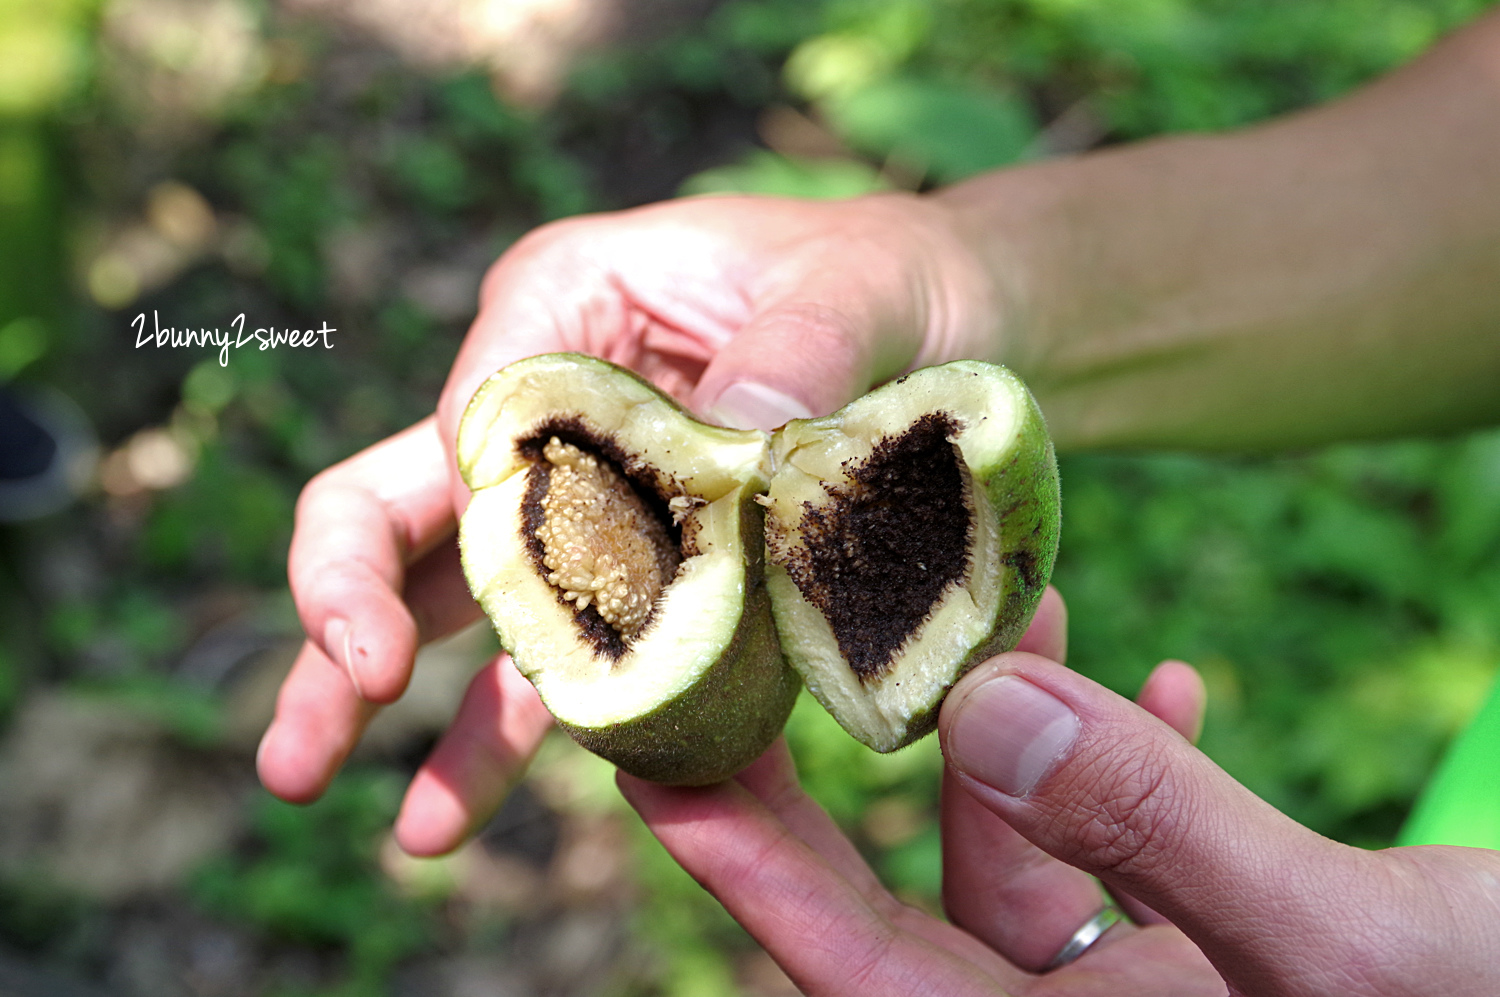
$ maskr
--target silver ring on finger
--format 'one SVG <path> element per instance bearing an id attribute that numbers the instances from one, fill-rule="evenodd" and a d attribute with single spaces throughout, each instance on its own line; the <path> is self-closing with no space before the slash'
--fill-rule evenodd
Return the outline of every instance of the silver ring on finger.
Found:
<path id="1" fill-rule="evenodd" d="M 1123 912 L 1113 905 L 1106 905 L 1078 929 L 1044 968 L 1042 972 L 1050 972 L 1075 961 L 1102 937 L 1109 928 L 1125 919 Z"/>

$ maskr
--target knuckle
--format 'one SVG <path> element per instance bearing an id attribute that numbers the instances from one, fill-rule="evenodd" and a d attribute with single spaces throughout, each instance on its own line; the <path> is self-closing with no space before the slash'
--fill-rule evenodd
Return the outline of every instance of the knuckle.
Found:
<path id="1" fill-rule="evenodd" d="M 582 226 L 588 224 L 583 218 L 573 217 L 554 221 L 539 226 L 523 234 L 497 262 L 502 262 L 508 258 L 523 258 L 527 256 L 552 250 L 560 243 L 565 242 Z"/>
<path id="2" fill-rule="evenodd" d="M 322 523 L 345 521 L 351 512 L 364 510 L 372 501 L 372 495 L 360 484 L 357 462 L 363 454 L 358 455 L 324 469 L 312 477 L 299 493 L 294 512 L 297 525 L 317 527 Z"/>
<path id="3" fill-rule="evenodd" d="M 329 524 L 346 521 L 349 503 L 348 490 L 332 473 L 337 468 L 324 471 L 310 481 L 299 495 L 294 510 L 294 526 L 290 554 L 290 562 L 293 574 L 300 574 L 309 563 L 320 561 L 319 551 L 325 548 Z"/>
<path id="4" fill-rule="evenodd" d="M 850 379 L 849 360 L 864 357 L 867 352 L 864 333 L 856 318 L 835 307 L 818 302 L 805 301 L 784 304 L 776 307 L 764 317 L 765 327 L 773 331 L 777 352 L 785 355 L 788 361 L 809 375 L 816 373 L 816 379 L 841 384 Z"/>
<path id="5" fill-rule="evenodd" d="M 523 235 L 490 264 L 481 280 L 479 298 L 481 303 L 488 301 L 495 296 L 509 274 L 529 262 L 546 255 L 565 236 L 564 227 L 569 220 L 551 223 L 532 230 Z"/>
<path id="6" fill-rule="evenodd" d="M 806 338 L 819 348 L 848 346 L 855 342 L 857 335 L 850 317 L 835 307 L 815 301 L 805 301 L 785 304 L 778 307 L 775 312 L 778 323 L 799 332 L 799 339 Z"/>
<path id="7" fill-rule="evenodd" d="M 603 215 L 578 215 L 549 222 L 528 231 L 513 243 L 488 269 L 484 282 L 488 284 L 497 274 L 518 266 L 559 253 L 573 253 L 580 243 L 590 242 L 589 234 L 598 231 Z"/>
<path id="8" fill-rule="evenodd" d="M 480 282 L 478 298 L 481 313 L 517 294 L 534 294 L 537 288 L 549 288 L 558 283 L 557 274 L 569 274 L 569 282 L 576 282 L 578 269 L 585 266 L 595 271 L 608 269 L 601 261 L 609 258 L 608 247 L 615 229 L 608 214 L 588 214 L 552 221 L 527 232 L 502 253 L 487 269 Z"/>
<path id="9" fill-rule="evenodd" d="M 894 943 L 894 930 L 883 924 L 868 933 L 861 943 L 845 954 L 844 974 L 849 981 L 851 993 L 877 993 L 888 989 L 888 978 L 892 964 L 889 956 Z"/>
<path id="10" fill-rule="evenodd" d="M 329 493 L 338 489 L 338 464 L 318 472 L 306 483 L 299 494 L 295 511 L 297 517 L 301 519 L 313 512 Z"/>
<path id="11" fill-rule="evenodd" d="M 1173 777 L 1163 750 L 1158 747 L 1140 749 L 1121 762 L 1116 758 L 1099 758 L 1082 777 L 1085 782 L 1097 788 L 1080 799 L 1073 817 L 1079 830 L 1076 841 L 1084 856 L 1093 869 L 1129 876 L 1145 873 L 1169 861 L 1178 826 L 1189 818 L 1184 812 L 1187 803 Z M 1096 771 L 1107 766 L 1108 772 Z"/>
<path id="12" fill-rule="evenodd" d="M 304 611 L 316 608 L 322 609 L 343 604 L 353 599 L 368 584 L 370 573 L 369 566 L 353 558 L 334 558 L 291 572 L 289 579 L 294 601 Z"/>

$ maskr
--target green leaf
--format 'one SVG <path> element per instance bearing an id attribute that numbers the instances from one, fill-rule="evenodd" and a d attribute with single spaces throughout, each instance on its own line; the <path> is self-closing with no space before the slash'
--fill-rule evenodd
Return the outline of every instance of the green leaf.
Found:
<path id="1" fill-rule="evenodd" d="M 915 77 L 896 77 L 875 82 L 848 95 L 824 102 L 820 108 L 836 132 L 850 145 L 873 156 L 890 159 L 936 183 L 950 183 L 1021 159 L 1036 137 L 1037 127 L 1028 108 L 1017 98 L 990 89 Z"/>

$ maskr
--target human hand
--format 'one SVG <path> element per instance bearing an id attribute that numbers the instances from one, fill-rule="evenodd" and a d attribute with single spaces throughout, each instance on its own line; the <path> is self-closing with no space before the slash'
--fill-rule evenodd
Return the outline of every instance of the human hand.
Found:
<path id="1" fill-rule="evenodd" d="M 479 384 L 498 368 L 528 355 L 567 350 L 589 353 L 635 369 L 697 412 L 730 426 L 772 428 L 790 419 L 831 411 L 876 383 L 910 368 L 966 356 L 992 355 L 1000 308 L 981 267 L 954 233 L 947 209 L 912 195 L 880 195 L 843 202 L 803 202 L 766 198 L 706 198 L 560 222 L 525 237 L 492 268 L 481 291 L 481 307 L 439 401 L 437 415 L 317 476 L 300 498 L 289 566 L 293 592 L 308 639 L 281 691 L 275 719 L 262 742 L 258 765 L 264 785 L 284 799 L 307 802 L 321 794 L 378 708 L 404 692 L 418 646 L 479 618 L 461 575 L 452 532 L 469 495 L 453 473 L 452 447 L 460 414 Z M 455 847 L 494 810 L 527 763 L 550 720 L 533 692 L 503 654 L 476 675 L 453 723 L 411 785 L 395 830 L 400 845 L 414 854 L 438 854 Z"/>
<path id="2" fill-rule="evenodd" d="M 1190 745 L 1202 708 L 1202 688 L 1191 668 L 1170 661 L 1153 672 L 1135 706 L 1056 663 L 1063 651 L 1061 603 L 1051 591 L 1020 650 L 986 662 L 954 688 L 943 708 L 940 730 L 950 767 L 943 787 L 944 899 L 950 924 L 895 901 L 823 811 L 800 790 L 786 749 L 780 745 L 731 783 L 700 790 L 666 788 L 619 776 L 620 787 L 675 858 L 729 909 L 807 994 L 894 994 L 1141 995 L 1492 995 L 1500 988 L 1500 853 L 1437 846 L 1366 852 L 1322 839 L 1257 799 Z M 1116 925 L 1071 963 L 1046 973 L 1043 968 L 1101 905 L 1091 872 L 1106 884 L 1133 921 Z"/>

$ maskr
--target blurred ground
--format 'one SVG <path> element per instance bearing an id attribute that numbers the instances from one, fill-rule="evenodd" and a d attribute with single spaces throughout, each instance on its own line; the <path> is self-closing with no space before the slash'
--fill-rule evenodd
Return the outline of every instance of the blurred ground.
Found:
<path id="1" fill-rule="evenodd" d="M 557 738 L 479 840 L 444 861 L 403 858 L 387 835 L 401 791 L 493 642 L 480 627 L 425 652 L 410 694 L 383 716 L 324 802 L 300 809 L 270 800 L 253 779 L 253 750 L 299 636 L 283 572 L 296 490 L 316 471 L 430 412 L 488 264 L 523 232 L 552 218 L 718 189 L 828 196 L 946 182 L 993 166 L 1171 130 L 1226 128 L 1332 95 L 1420 51 L 1445 28 L 1490 5 L 1479 0 L 1341 0 L 1292 6 L 1237 0 L 1133 0 L 1086 6 L 1019 0 L 490 1 L 59 0 L 0 5 L 0 380 L 20 392 L 50 386 L 73 400 L 98 436 L 101 458 L 88 492 L 68 511 L 0 531 L 0 993 L 141 995 L 790 994 L 787 979 L 651 842 L 617 797 L 609 768 Z M 1205 748 L 1253 789 L 1326 834 L 1371 846 L 1388 843 L 1441 748 L 1479 702 L 1500 654 L 1500 437 L 1494 433 L 1260 459 L 1088 456 L 1065 461 L 1065 551 L 1056 577 L 1072 604 L 1074 666 L 1126 692 L 1169 654 L 1203 666 L 1213 697 Z M 876 759 L 804 701 L 788 731 L 807 784 L 904 898 L 937 907 L 936 744 Z M 256 325 L 337 328 L 334 350 L 305 353 L 138 348 L 139 324 L 226 328 L 242 312 Z"/>

